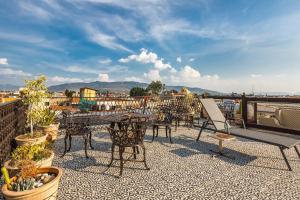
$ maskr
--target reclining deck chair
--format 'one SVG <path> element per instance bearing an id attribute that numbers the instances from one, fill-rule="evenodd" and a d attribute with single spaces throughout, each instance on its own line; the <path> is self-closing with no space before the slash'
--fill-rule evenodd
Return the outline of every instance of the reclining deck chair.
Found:
<path id="1" fill-rule="evenodd" d="M 228 123 L 214 100 L 215 99 L 200 99 L 201 103 L 208 114 L 208 121 L 203 122 L 198 136 L 197 141 L 200 139 L 201 134 L 204 129 L 208 130 L 221 133 L 225 133 L 230 134 L 234 136 L 251 140 L 269 144 L 271 145 L 278 146 L 284 159 L 289 171 L 293 171 L 286 156 L 284 152 L 285 149 L 289 149 L 294 147 L 295 151 L 300 159 L 300 154 L 298 149 L 296 145 L 300 144 L 300 136 L 290 134 L 286 133 L 276 132 L 264 132 L 260 130 L 250 130 L 245 128 L 232 128 Z"/>

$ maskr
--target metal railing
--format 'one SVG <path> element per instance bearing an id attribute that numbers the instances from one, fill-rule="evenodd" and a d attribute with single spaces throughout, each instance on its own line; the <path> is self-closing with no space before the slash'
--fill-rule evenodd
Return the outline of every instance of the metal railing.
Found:
<path id="1" fill-rule="evenodd" d="M 241 115 L 245 122 L 247 127 L 253 127 L 270 130 L 285 132 L 300 135 L 300 131 L 286 127 L 274 127 L 261 124 L 258 123 L 260 116 L 272 116 L 277 109 L 285 108 L 298 109 L 300 110 L 300 98 L 296 98 L 258 97 L 248 97 L 244 95 L 239 97 L 225 96 L 196 96 L 196 95 L 191 98 L 169 96 L 163 97 L 138 97 L 116 98 L 112 97 L 98 98 L 81 98 L 77 97 L 71 98 L 52 98 L 45 100 L 45 104 L 49 106 L 50 108 L 59 112 L 64 110 L 68 110 L 81 112 L 105 114 L 104 113 L 137 112 L 150 113 L 154 111 L 159 107 L 163 106 L 180 111 L 191 112 L 197 115 L 203 115 L 204 111 L 200 103 L 199 98 L 213 98 L 222 103 L 225 99 L 232 100 L 236 103 L 242 103 L 242 111 Z M 0 105 L 0 162 L 2 163 L 9 155 L 12 149 L 11 143 L 17 135 L 24 133 L 26 117 L 25 114 L 25 107 L 20 99 L 12 102 L 6 103 Z M 261 110 L 265 107 L 269 107 L 270 104 L 273 110 Z"/>

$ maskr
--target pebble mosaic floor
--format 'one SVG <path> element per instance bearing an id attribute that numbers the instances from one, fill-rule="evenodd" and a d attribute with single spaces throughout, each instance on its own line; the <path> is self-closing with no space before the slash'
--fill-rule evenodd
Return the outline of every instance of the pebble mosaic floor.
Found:
<path id="1" fill-rule="evenodd" d="M 164 137 L 163 129 L 151 144 L 152 133 L 149 129 L 145 138 L 145 144 L 147 151 L 147 163 L 151 170 L 144 170 L 144 163 L 132 162 L 126 162 L 122 178 L 116 178 L 119 172 L 118 161 L 114 162 L 114 167 L 106 169 L 111 157 L 110 148 L 111 144 L 109 134 L 105 132 L 94 132 L 92 140 L 95 149 L 88 151 L 90 158 L 86 159 L 84 155 L 82 137 L 74 137 L 71 151 L 61 158 L 64 146 L 62 136 L 57 141 L 55 147 L 56 154 L 53 165 L 65 169 L 60 185 L 58 199 L 176 199 L 286 199 L 300 199 L 300 160 L 293 149 L 285 151 L 294 171 L 288 172 L 278 147 L 256 142 L 238 139 L 224 144 L 226 152 L 236 159 L 232 160 L 224 157 L 214 157 L 209 149 L 217 149 L 218 142 L 204 133 L 199 142 L 195 141 L 198 132 L 197 130 L 180 127 L 175 133 L 173 130 L 173 140 L 174 144 L 170 144 L 168 138 Z M 129 156 L 132 149 L 127 149 Z"/>

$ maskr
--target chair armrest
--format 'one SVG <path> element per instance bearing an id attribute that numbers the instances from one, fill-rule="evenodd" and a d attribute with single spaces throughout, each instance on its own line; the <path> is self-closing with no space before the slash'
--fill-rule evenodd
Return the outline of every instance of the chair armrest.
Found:
<path id="1" fill-rule="evenodd" d="M 219 122 L 224 124 L 224 128 L 226 132 L 228 132 L 229 135 L 230 133 L 229 131 L 230 125 L 229 123 L 228 120 L 223 121 L 217 120 L 210 120 L 214 122 Z"/>

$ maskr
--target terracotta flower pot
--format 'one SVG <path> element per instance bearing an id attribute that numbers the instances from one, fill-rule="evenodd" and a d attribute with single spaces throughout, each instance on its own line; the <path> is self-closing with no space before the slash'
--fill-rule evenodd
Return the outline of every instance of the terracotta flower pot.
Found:
<path id="1" fill-rule="evenodd" d="M 30 190 L 29 190 L 18 192 L 8 190 L 7 185 L 7 184 L 3 185 L 2 189 L 2 193 L 6 200 L 39 200 L 44 199 L 51 200 L 55 200 L 57 196 L 57 192 L 59 184 L 60 179 L 62 175 L 62 169 L 55 167 L 46 167 L 44 168 L 40 168 L 38 169 L 38 173 L 52 173 L 56 174 L 56 176 L 53 180 L 42 186 L 41 187 Z M 13 181 L 17 179 L 14 176 L 11 180 Z"/>
<path id="2" fill-rule="evenodd" d="M 34 163 L 37 168 L 44 167 L 50 167 L 52 166 L 52 162 L 54 158 L 54 154 L 55 155 L 53 151 L 52 150 L 50 157 L 47 158 Z M 15 166 L 11 166 L 10 164 L 11 160 L 9 160 L 4 163 L 4 168 L 5 166 L 11 176 L 15 176 L 19 171 L 20 170 L 19 168 Z"/>
<path id="3" fill-rule="evenodd" d="M 50 141 L 56 140 L 58 133 L 59 123 L 55 123 L 57 124 L 52 124 L 48 126 L 39 126 L 39 128 L 46 136 L 47 134 L 47 140 Z"/>
<path id="4" fill-rule="evenodd" d="M 47 135 L 43 135 L 39 137 L 33 138 L 27 137 L 27 135 L 23 134 L 24 135 L 20 135 L 15 138 L 16 141 L 18 146 L 29 145 L 39 144 L 45 142 L 47 137 Z"/>

